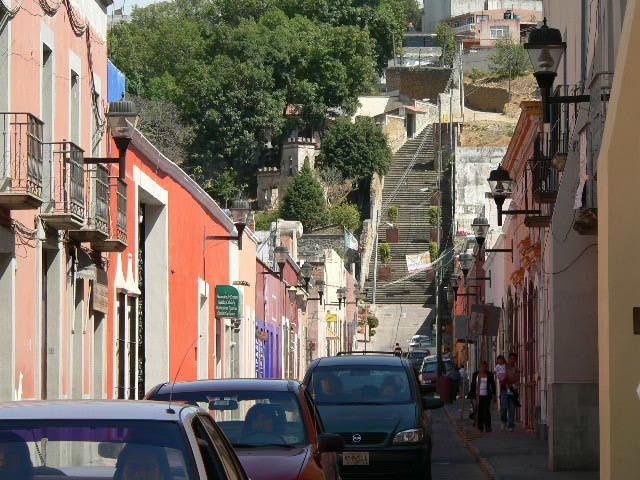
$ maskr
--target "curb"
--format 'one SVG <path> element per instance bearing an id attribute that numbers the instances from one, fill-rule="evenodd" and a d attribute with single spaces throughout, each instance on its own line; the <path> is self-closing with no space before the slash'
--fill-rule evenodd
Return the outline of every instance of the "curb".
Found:
<path id="1" fill-rule="evenodd" d="M 494 468 L 489 462 L 482 457 L 478 449 L 473 445 L 466 435 L 464 431 L 453 418 L 446 407 L 444 407 L 445 414 L 452 425 L 467 448 L 489 480 L 499 480 Z"/>

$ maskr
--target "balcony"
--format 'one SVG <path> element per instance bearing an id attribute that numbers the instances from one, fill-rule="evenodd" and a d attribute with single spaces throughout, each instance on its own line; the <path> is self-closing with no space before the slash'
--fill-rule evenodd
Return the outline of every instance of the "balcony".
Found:
<path id="1" fill-rule="evenodd" d="M 86 222 L 82 229 L 69 232 L 72 239 L 84 242 L 95 242 L 107 239 L 109 235 L 109 201 L 110 197 L 109 178 L 109 170 L 105 165 L 99 164 L 95 165 L 86 166 L 85 174 L 86 204 L 85 208 L 86 216 Z"/>
<path id="2" fill-rule="evenodd" d="M 542 133 L 538 137 L 534 150 L 534 157 L 530 160 L 530 164 L 532 173 L 532 185 L 533 199 L 540 204 L 550 204 L 555 203 L 558 191 L 559 183 L 559 175 L 558 170 L 554 165 L 552 158 L 544 153 L 556 147 L 551 140 L 552 137 Z"/>
<path id="3" fill-rule="evenodd" d="M 48 148 L 46 152 L 51 157 L 50 171 L 45 175 L 44 202 L 41 216 L 48 226 L 58 230 L 78 230 L 85 225 L 85 177 L 83 155 L 83 150 L 71 142 L 64 141 L 53 143 L 45 144 Z"/>
<path id="4" fill-rule="evenodd" d="M 38 208 L 42 204 L 43 176 L 43 147 L 42 142 L 43 122 L 29 113 L 22 113 L 0 112 L 0 207 L 17 210 Z"/>
<path id="5" fill-rule="evenodd" d="M 551 124 L 548 142 L 548 149 L 545 153 L 552 161 L 554 165 L 559 172 L 563 171 L 567 160 L 569 143 L 570 119 L 571 118 L 570 111 L 571 105 L 567 103 L 550 104 L 550 110 Z M 584 89 L 581 85 L 561 85 L 557 86 L 554 92 L 554 97 L 566 97 L 584 95 Z M 574 111 L 574 119 L 576 113 Z"/>
<path id="6" fill-rule="evenodd" d="M 93 250 L 104 252 L 121 252 L 125 250 L 127 246 L 127 185 L 124 180 L 118 179 L 116 184 L 109 186 L 113 191 L 110 199 L 115 199 L 116 205 L 110 210 L 115 214 L 110 222 L 110 225 L 108 238 L 92 242 L 91 246 Z"/>

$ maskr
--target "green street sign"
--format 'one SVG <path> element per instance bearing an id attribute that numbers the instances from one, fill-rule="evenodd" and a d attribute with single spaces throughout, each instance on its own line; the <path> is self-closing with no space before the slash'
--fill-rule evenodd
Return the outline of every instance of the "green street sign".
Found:
<path id="1" fill-rule="evenodd" d="M 216 285 L 216 297 L 215 310 L 216 318 L 243 318 L 243 301 L 241 291 L 234 286 L 226 285 Z"/>

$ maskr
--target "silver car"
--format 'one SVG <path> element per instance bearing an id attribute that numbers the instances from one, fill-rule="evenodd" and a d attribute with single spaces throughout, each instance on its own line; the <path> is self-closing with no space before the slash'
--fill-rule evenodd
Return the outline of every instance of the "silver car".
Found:
<path id="1" fill-rule="evenodd" d="M 245 480 L 247 477 L 233 450 L 216 424 L 206 412 L 195 406 L 159 402 L 105 401 L 39 401 L 35 402 L 17 402 L 0 404 L 0 478 L 56 480 L 60 479 L 171 480 L 190 480 L 212 478 Z"/>

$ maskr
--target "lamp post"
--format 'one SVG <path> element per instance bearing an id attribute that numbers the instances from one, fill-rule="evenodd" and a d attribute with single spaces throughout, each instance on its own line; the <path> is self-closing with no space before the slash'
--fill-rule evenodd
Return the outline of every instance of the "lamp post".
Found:
<path id="1" fill-rule="evenodd" d="M 118 101 L 110 102 L 108 110 L 106 114 L 108 129 L 118 149 L 119 154 L 117 158 L 103 157 L 89 157 L 84 159 L 84 164 L 98 164 L 119 163 L 119 179 L 124 181 L 126 174 L 126 152 L 133 136 L 139 119 L 139 115 L 135 104 L 131 101 L 122 100 Z"/>
<path id="2" fill-rule="evenodd" d="M 540 215 L 541 211 L 540 209 L 532 210 L 516 210 L 512 209 L 504 211 L 502 210 L 504 202 L 508 196 L 509 198 L 513 191 L 513 181 L 510 177 L 508 171 L 499 165 L 496 169 L 492 170 L 488 179 L 487 179 L 491 190 L 492 196 L 496 204 L 498 212 L 498 226 L 502 226 L 502 215 L 533 214 Z"/>
<path id="3" fill-rule="evenodd" d="M 274 252 L 275 260 L 278 265 L 280 274 L 281 281 L 284 277 L 284 271 L 288 256 L 289 252 L 286 246 L 281 245 L 274 248 Z"/>
<path id="4" fill-rule="evenodd" d="M 562 56 L 566 49 L 566 44 L 562 39 L 562 33 L 557 29 L 548 27 L 546 17 L 542 26 L 531 30 L 528 40 L 524 47 L 529 55 L 534 71 L 534 75 L 540 88 L 542 99 L 544 106 L 544 123 L 549 123 L 549 115 L 548 100 L 550 96 L 550 92 L 557 74 L 557 70 Z"/>
<path id="5" fill-rule="evenodd" d="M 303 278 L 304 279 L 307 290 L 308 290 L 312 282 L 313 272 L 314 268 L 312 264 L 308 262 L 306 262 L 302 265 L 301 269 L 301 273 Z"/>
<path id="6" fill-rule="evenodd" d="M 561 59 L 566 49 L 566 44 L 562 38 L 562 33 L 557 29 L 548 27 L 545 17 L 543 25 L 530 31 L 528 41 L 524 44 L 534 69 L 534 75 L 540 89 L 544 110 L 544 124 L 550 123 L 550 103 L 578 103 L 590 101 L 590 95 L 556 96 L 551 96 L 551 91 Z"/>
<path id="7" fill-rule="evenodd" d="M 472 226 L 474 232 L 475 238 L 480 250 L 482 250 L 490 225 L 489 226 L 488 220 L 482 215 L 475 218 L 474 219 L 471 226 Z"/>
<path id="8" fill-rule="evenodd" d="M 463 275 L 466 281 L 469 271 L 472 269 L 474 261 L 474 257 L 472 254 L 464 252 L 464 253 L 459 254 L 459 259 L 460 265 Z"/>

